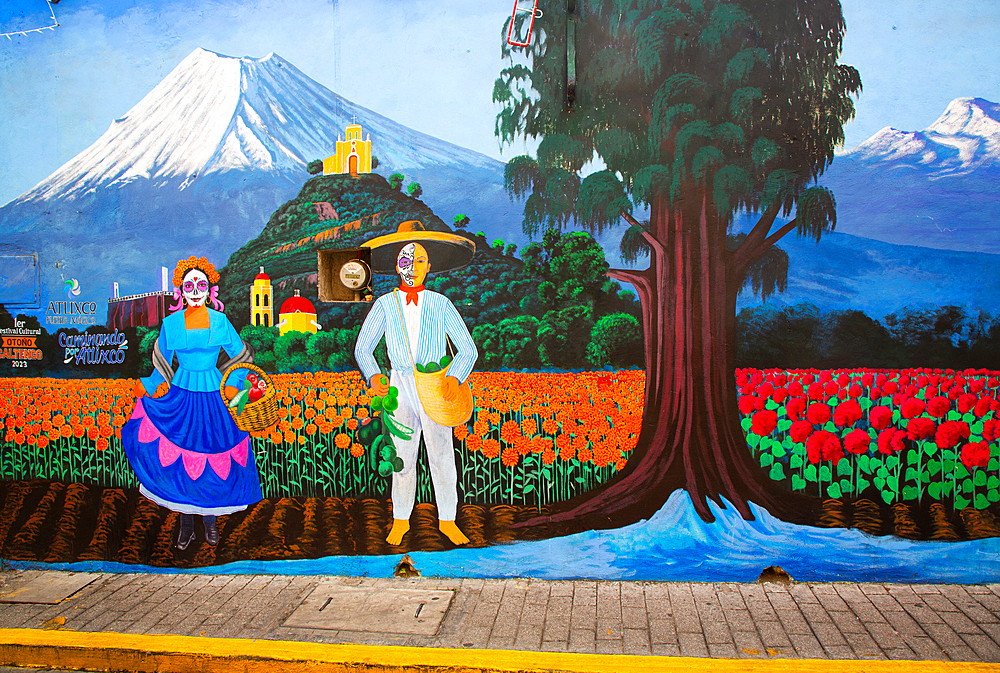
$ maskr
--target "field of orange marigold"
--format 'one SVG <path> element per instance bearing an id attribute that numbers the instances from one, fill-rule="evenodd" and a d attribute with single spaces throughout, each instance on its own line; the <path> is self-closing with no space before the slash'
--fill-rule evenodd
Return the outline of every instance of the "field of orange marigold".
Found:
<path id="1" fill-rule="evenodd" d="M 473 373 L 470 379 L 477 405 L 471 420 L 454 431 L 460 498 L 467 503 L 541 506 L 573 497 L 604 482 L 624 466 L 638 434 L 642 410 L 644 374 L 639 371 L 546 374 Z M 0 479 L 44 479 L 126 488 L 138 485 L 121 447 L 120 430 L 133 412 L 135 380 L 125 379 L 88 379 L 0 378 L 0 418 L 6 430 L 0 448 Z M 280 405 L 278 424 L 264 431 L 251 433 L 265 497 L 312 496 L 363 497 L 385 495 L 390 480 L 378 475 L 377 458 L 362 442 L 357 429 L 369 416 L 367 389 L 358 372 L 318 373 L 272 375 Z M 424 458 L 418 465 L 418 500 L 434 500 Z"/>

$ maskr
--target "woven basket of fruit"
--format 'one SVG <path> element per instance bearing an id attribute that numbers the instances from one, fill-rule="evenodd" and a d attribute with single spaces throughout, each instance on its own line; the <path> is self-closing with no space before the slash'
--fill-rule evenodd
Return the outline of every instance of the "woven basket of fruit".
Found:
<path id="1" fill-rule="evenodd" d="M 239 363 L 228 368 L 222 378 L 220 390 L 229 412 L 240 429 L 246 431 L 263 431 L 277 423 L 279 406 L 276 391 L 270 378 L 262 369 L 250 363 Z M 231 374 L 240 368 L 249 370 L 239 386 L 227 385 Z"/>
<path id="2" fill-rule="evenodd" d="M 426 365 L 415 364 L 414 378 L 419 398 L 426 412 L 431 419 L 445 426 L 454 427 L 466 423 L 472 415 L 473 407 L 473 395 L 468 381 L 458 386 L 457 392 L 452 399 L 445 399 L 444 393 L 447 374 L 452 359 L 446 354 L 439 363 L 433 362 Z"/>

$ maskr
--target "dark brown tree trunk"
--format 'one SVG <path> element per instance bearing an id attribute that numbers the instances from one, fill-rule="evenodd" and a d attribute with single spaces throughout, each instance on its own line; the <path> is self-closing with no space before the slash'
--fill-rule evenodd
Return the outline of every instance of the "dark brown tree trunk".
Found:
<path id="1" fill-rule="evenodd" d="M 732 268 L 731 253 L 726 250 L 726 232 L 704 190 L 691 186 L 677 203 L 680 207 L 670 208 L 664 197 L 653 200 L 648 239 L 651 248 L 650 265 L 646 271 L 614 270 L 611 276 L 636 287 L 644 317 L 646 377 L 642 430 L 625 470 L 603 487 L 565 503 L 557 513 L 523 522 L 522 527 L 548 526 L 553 534 L 566 534 L 582 530 L 620 527 L 653 515 L 677 488 L 686 489 L 696 510 L 707 523 L 715 520 L 708 506 L 709 498 L 724 508 L 723 498 L 733 504 L 745 519 L 753 518 L 747 502 L 752 501 L 787 520 L 800 521 L 811 519 L 813 500 L 796 496 L 777 487 L 752 458 L 740 424 L 734 373 L 735 302 L 743 277 Z"/>

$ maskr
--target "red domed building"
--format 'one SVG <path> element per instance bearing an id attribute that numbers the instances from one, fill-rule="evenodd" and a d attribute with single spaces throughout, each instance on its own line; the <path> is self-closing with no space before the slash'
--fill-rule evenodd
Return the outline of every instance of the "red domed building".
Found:
<path id="1" fill-rule="evenodd" d="M 295 294 L 283 302 L 279 311 L 279 321 L 278 326 L 280 336 L 292 331 L 305 332 L 315 334 L 321 327 L 316 320 L 316 311 L 312 303 L 307 299 L 300 296 L 299 290 L 295 290 Z"/>

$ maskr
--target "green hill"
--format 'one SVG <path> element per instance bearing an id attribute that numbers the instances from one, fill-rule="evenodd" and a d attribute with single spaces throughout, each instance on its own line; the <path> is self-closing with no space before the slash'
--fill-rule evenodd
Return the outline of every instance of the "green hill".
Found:
<path id="1" fill-rule="evenodd" d="M 308 180 L 298 195 L 275 210 L 260 234 L 232 255 L 221 272 L 220 299 L 225 303 L 227 315 L 238 329 L 249 323 L 249 288 L 262 265 L 274 286 L 275 318 L 282 302 L 293 294 L 296 288 L 317 307 L 318 321 L 326 328 L 349 328 L 360 325 L 369 308 L 367 303 L 349 304 L 320 303 L 317 298 L 317 250 L 327 248 L 355 248 L 373 238 L 394 232 L 402 221 L 419 220 L 427 230 L 453 231 L 421 201 L 395 189 L 379 174 L 367 174 L 351 178 L 345 175 L 318 176 Z M 451 292 L 471 328 L 484 310 L 482 304 L 470 301 L 490 289 L 494 291 L 501 277 L 510 280 L 524 267 L 520 260 L 491 248 L 483 237 L 457 231 L 477 244 L 477 251 L 469 267 L 458 274 L 470 276 L 471 283 L 461 283 L 462 292 Z M 397 277 L 378 275 L 375 280 L 375 296 L 379 296 L 398 283 Z M 501 301 L 498 306 L 490 306 L 490 313 L 501 313 L 511 307 Z M 435 282 L 435 274 L 430 274 L 427 285 Z"/>
<path id="2" fill-rule="evenodd" d="M 273 371 L 354 368 L 353 345 L 370 303 L 320 303 L 317 298 L 317 249 L 354 248 L 373 238 L 394 232 L 402 221 L 420 220 L 428 230 L 453 232 L 474 242 L 477 249 L 469 265 L 456 271 L 427 275 L 426 288 L 446 295 L 460 312 L 480 350 L 479 369 L 578 368 L 593 366 L 641 366 L 641 329 L 635 317 L 639 307 L 632 292 L 624 292 L 606 276 L 608 266 L 601 248 L 589 233 L 547 231 L 540 242 L 531 243 L 521 252 L 523 260 L 515 257 L 516 247 L 498 239 L 488 243 L 482 235 L 452 230 L 421 201 L 392 188 L 382 176 L 372 174 L 360 176 L 317 176 L 307 181 L 296 198 L 282 205 L 270 218 L 260 235 L 232 255 L 223 271 L 219 290 L 229 318 L 239 329 L 249 324 L 249 288 L 262 265 L 274 286 L 275 320 L 281 304 L 297 290 L 317 308 L 317 319 L 323 328 L 318 334 L 289 333 L 279 337 L 275 328 L 254 328 L 242 332 L 258 352 L 258 365 Z M 373 290 L 377 298 L 400 283 L 396 275 L 376 275 Z"/>

